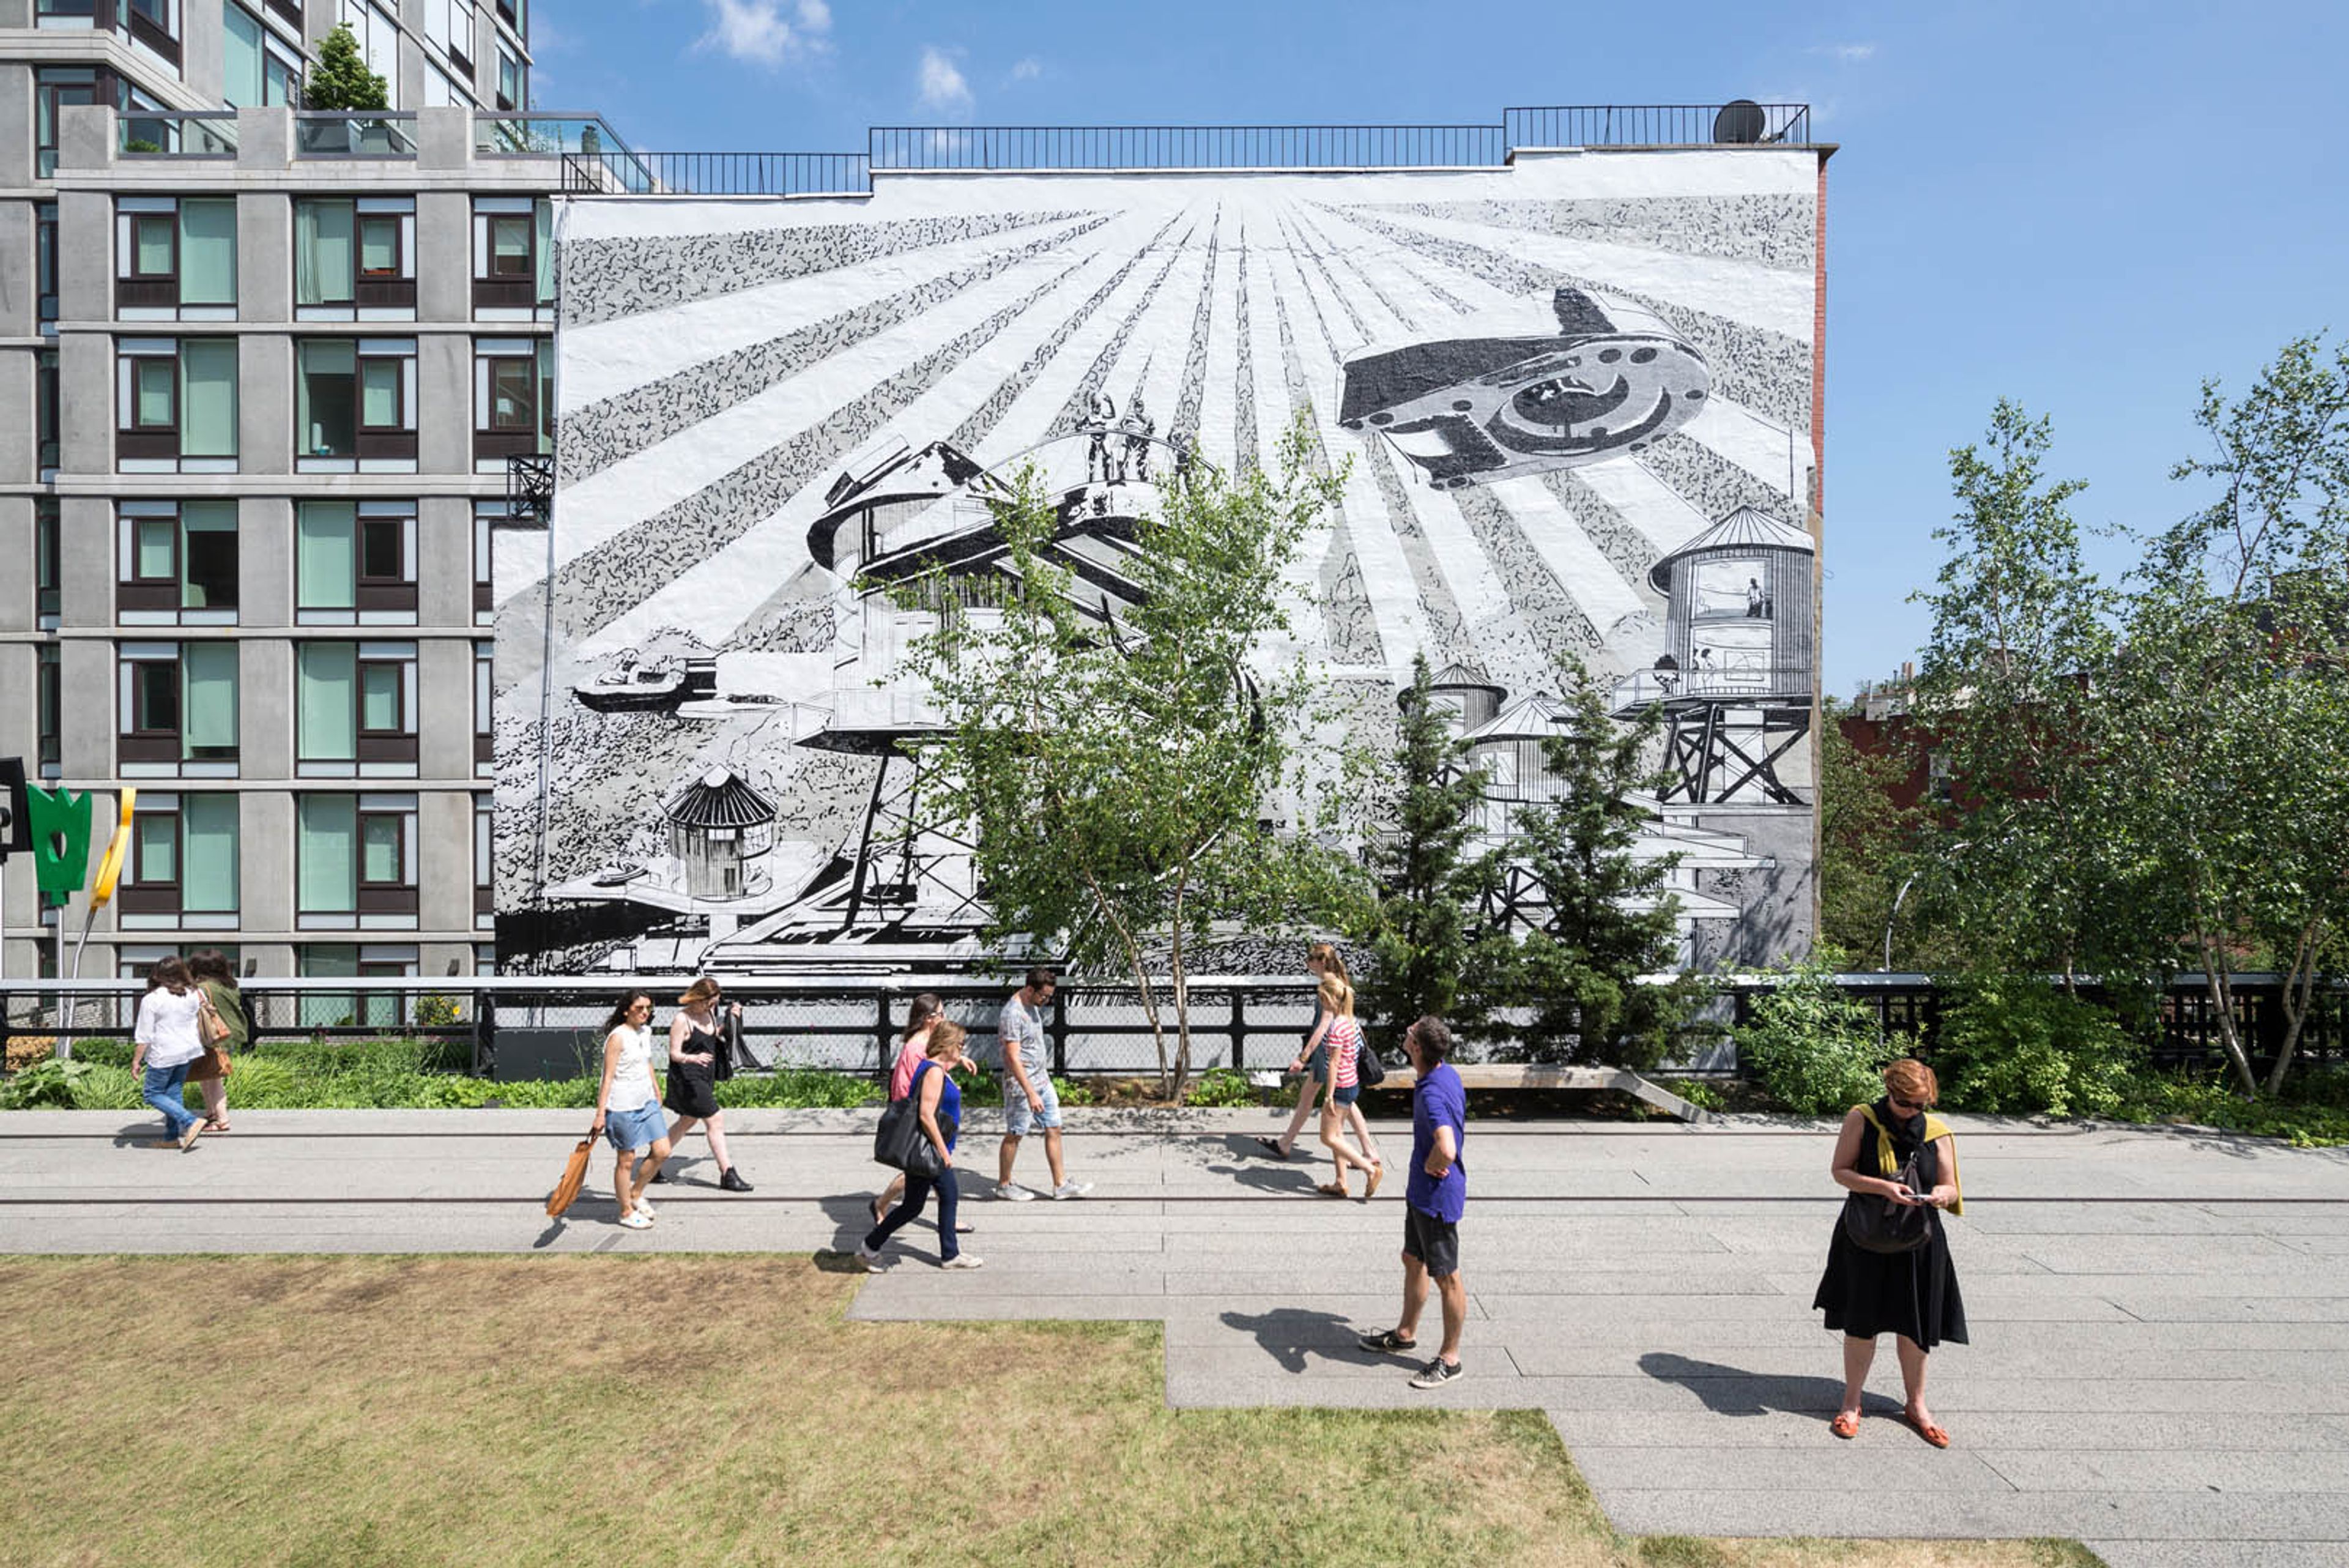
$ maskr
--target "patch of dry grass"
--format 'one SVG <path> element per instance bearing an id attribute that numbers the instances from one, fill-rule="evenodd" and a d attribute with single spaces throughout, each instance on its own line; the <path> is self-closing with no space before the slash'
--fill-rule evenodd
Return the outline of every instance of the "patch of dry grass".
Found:
<path id="1" fill-rule="evenodd" d="M 1535 1413 L 1168 1412 L 1156 1328 L 1124 1324 L 869 1324 L 842 1319 L 855 1280 L 818 1271 L 805 1258 L 803 1257 L 15 1259 L 0 1262 L 0 1318 L 12 1326 L 0 1435 L 15 1462 L 0 1532 L 0 1562 L 54 1563 L 874 1563 L 1195 1564 L 1453 1563 L 1719 1568 L 1908 1564 L 2007 1568 L 2095 1561 L 2077 1548 L 2030 1542 L 1902 1544 L 1627 1541 L 1611 1533 L 1549 1426 Z"/>

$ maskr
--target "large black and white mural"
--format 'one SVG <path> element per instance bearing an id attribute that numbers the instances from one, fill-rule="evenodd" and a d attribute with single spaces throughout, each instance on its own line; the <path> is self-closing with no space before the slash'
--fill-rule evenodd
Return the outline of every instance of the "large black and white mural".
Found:
<path id="1" fill-rule="evenodd" d="M 1415 654 L 1439 670 L 1440 697 L 1490 769 L 1485 832 L 1553 795 L 1541 763 L 1565 652 L 1610 682 L 1619 715 L 1661 707 L 1661 789 L 1642 852 L 1681 857 L 1673 875 L 1690 962 L 1758 961 L 1803 950 L 1811 930 L 1817 555 L 1813 513 L 1818 161 L 1807 150 L 1520 153 L 1507 169 L 1445 171 L 881 175 L 871 196 L 710 202 L 668 197 L 576 199 L 561 211 L 556 487 L 550 530 L 501 529 L 496 551 L 499 897 L 507 966 L 707 968 L 744 972 L 951 962 L 972 953 L 987 915 L 957 823 L 924 820 L 921 739 L 931 715 L 897 662 L 945 607 L 888 591 L 940 561 L 959 611 L 984 614 L 1006 589 L 989 502 L 1031 463 L 1059 500 L 1061 553 L 1105 622 L 1130 602 L 1133 522 L 1188 464 L 1262 464 L 1299 414 L 1348 481 L 1293 573 L 1294 634 L 1257 652 L 1267 668 L 1309 659 L 1328 681 L 1312 754 L 1383 750 Z"/>

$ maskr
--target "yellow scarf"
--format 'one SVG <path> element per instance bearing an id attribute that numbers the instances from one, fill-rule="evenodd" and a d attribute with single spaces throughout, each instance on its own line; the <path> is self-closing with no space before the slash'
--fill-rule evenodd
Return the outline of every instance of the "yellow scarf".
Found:
<path id="1" fill-rule="evenodd" d="M 1898 1177 L 1899 1168 L 1895 1157 L 1893 1142 L 1887 1128 L 1878 1121 L 1872 1106 L 1864 1105 L 1858 1107 L 1877 1134 L 1877 1146 L 1879 1174 L 1889 1179 Z M 1950 1127 L 1938 1117 L 1928 1112 L 1925 1116 L 1926 1127 L 1924 1142 L 1928 1144 L 1950 1135 Z M 1951 1185 L 1958 1189 L 1947 1211 L 1962 1215 L 1962 1189 L 1956 1173 L 1951 1171 Z"/>

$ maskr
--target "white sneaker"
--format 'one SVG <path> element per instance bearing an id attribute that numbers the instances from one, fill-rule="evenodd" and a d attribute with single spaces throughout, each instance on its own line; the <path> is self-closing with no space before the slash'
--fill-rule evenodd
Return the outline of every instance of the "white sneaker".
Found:
<path id="1" fill-rule="evenodd" d="M 640 1210 L 621 1217 L 617 1221 L 620 1226 L 633 1230 L 647 1230 L 652 1228 L 653 1220 Z"/>
<path id="2" fill-rule="evenodd" d="M 870 1273 L 883 1272 L 883 1263 L 881 1254 L 869 1251 L 861 1244 L 855 1250 L 856 1260 L 864 1271 Z"/>
<path id="3" fill-rule="evenodd" d="M 947 1270 L 976 1270 L 984 1266 L 983 1260 L 967 1252 L 963 1252 L 951 1259 L 944 1261 L 940 1267 Z"/>
<path id="4" fill-rule="evenodd" d="M 995 1197 L 1000 1200 L 1020 1202 L 1032 1200 L 1037 1196 L 1035 1192 L 1015 1183 L 1000 1183 L 995 1189 Z"/>
<path id="5" fill-rule="evenodd" d="M 1092 1189 L 1093 1183 L 1071 1180 L 1064 1182 L 1051 1193 L 1055 1199 L 1064 1200 L 1081 1198 Z"/>
<path id="6" fill-rule="evenodd" d="M 642 1215 L 649 1220 L 658 1219 L 657 1212 L 649 1201 L 639 1197 L 635 1203 L 635 1211 Z"/>

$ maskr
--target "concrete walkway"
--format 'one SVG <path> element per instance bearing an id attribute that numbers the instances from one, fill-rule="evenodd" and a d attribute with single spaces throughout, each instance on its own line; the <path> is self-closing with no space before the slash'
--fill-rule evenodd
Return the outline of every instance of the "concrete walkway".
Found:
<path id="1" fill-rule="evenodd" d="M 1634 1533 L 2080 1537 L 2117 1566 L 2349 1563 L 2349 1156 L 2173 1129 L 2078 1130 L 1958 1122 L 1971 1208 L 1951 1229 L 1974 1340 L 1935 1355 L 1930 1399 L 1957 1446 L 1935 1452 L 1898 1422 L 1899 1374 L 1886 1347 L 1858 1440 L 1838 1443 L 1824 1428 L 1839 1393 L 1837 1347 L 1808 1308 L 1836 1210 L 1825 1129 L 1768 1123 L 1713 1126 L 1475 1123 L 1470 1133 L 1471 1210 L 1462 1236 L 1472 1304 L 1462 1382 L 1428 1396 L 1406 1388 L 1407 1367 L 1352 1349 L 1353 1334 L 1395 1316 L 1404 1127 L 1378 1128 L 1398 1174 L 1371 1206 L 1311 1197 L 1327 1167 L 1270 1161 L 1252 1142 L 1278 1120 L 1256 1110 L 1145 1118 L 1085 1111 L 1069 1142 L 1071 1173 L 1098 1184 L 1083 1202 L 1000 1204 L 972 1174 L 978 1273 L 939 1272 L 927 1225 L 910 1227 L 851 1310 L 859 1318 L 1144 1319 L 1165 1324 L 1167 1397 L 1174 1406 L 1452 1406 L 1547 1410 L 1616 1524 Z M 184 1156 L 135 1147 L 157 1125 L 122 1113 L 0 1115 L 0 1251 L 839 1250 L 868 1224 L 870 1113 L 731 1113 L 736 1158 L 758 1191 L 725 1196 L 697 1138 L 650 1233 L 617 1229 L 601 1150 L 585 1196 L 564 1223 L 544 1221 L 541 1199 L 583 1127 L 574 1112 L 240 1113 L 235 1132 Z M 995 1120 L 978 1112 L 964 1145 L 992 1177 Z M 1023 1175 L 1042 1182 L 1041 1149 L 1029 1148 Z"/>

